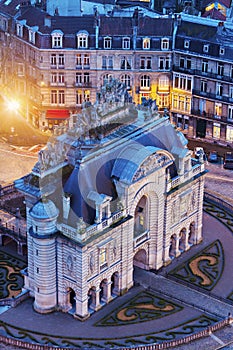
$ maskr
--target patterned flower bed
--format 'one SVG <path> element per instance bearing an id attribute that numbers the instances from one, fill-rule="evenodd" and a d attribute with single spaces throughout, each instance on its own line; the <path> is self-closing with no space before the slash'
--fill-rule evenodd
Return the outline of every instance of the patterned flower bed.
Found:
<path id="1" fill-rule="evenodd" d="M 222 245 L 220 241 L 217 240 L 211 244 L 197 254 L 193 256 L 190 260 L 186 261 L 178 266 L 176 268 L 169 272 L 169 275 L 174 276 L 179 279 L 183 280 L 191 284 L 196 286 L 201 287 L 207 290 L 212 290 L 219 280 L 222 274 L 224 266 L 224 254 Z"/>
<path id="2" fill-rule="evenodd" d="M 9 298 L 11 298 L 17 296 L 21 291 L 23 284 L 23 278 L 20 272 L 21 269 L 25 268 L 26 265 L 24 261 L 9 254 L 2 251 L 0 251 L 0 299 Z"/>
<path id="3" fill-rule="evenodd" d="M 179 311 L 184 308 L 170 301 L 161 298 L 147 291 L 141 292 L 129 301 L 124 304 L 119 308 L 116 309 L 111 313 L 95 324 L 97 326 L 116 326 L 129 324 L 149 321 L 166 316 Z"/>

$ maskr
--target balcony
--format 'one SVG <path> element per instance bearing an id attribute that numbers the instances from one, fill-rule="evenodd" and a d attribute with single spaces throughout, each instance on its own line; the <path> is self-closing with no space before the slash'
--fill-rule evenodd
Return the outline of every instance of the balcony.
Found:
<path id="1" fill-rule="evenodd" d="M 229 82 L 233 82 L 233 77 L 224 75 L 220 75 L 216 73 L 210 72 L 205 72 L 201 70 L 194 69 L 183 67 L 178 66 L 180 65 L 173 65 L 173 71 L 183 73 L 185 73 L 202 77 L 212 78 L 212 79 L 224 81 Z"/>
<path id="2" fill-rule="evenodd" d="M 140 245 L 150 238 L 150 235 L 148 230 L 145 231 L 135 237 L 134 238 L 134 248 L 138 247 Z"/>
<path id="3" fill-rule="evenodd" d="M 65 67 L 65 65 L 63 64 L 50 64 L 50 68 L 53 69 L 64 69 Z"/>
<path id="4" fill-rule="evenodd" d="M 224 123 L 228 124 L 233 125 L 233 119 L 228 118 L 224 116 L 220 116 L 213 113 L 208 113 L 204 111 L 202 112 L 199 110 L 192 109 L 191 112 L 192 115 L 196 116 L 209 120 L 218 120 Z"/>
<path id="5" fill-rule="evenodd" d="M 76 69 L 80 70 L 89 69 L 90 69 L 90 64 L 76 64 Z"/>
<path id="6" fill-rule="evenodd" d="M 192 166 L 190 170 L 185 172 L 184 173 L 184 174 L 179 175 L 174 178 L 170 179 L 167 183 L 167 187 L 166 191 L 168 192 L 179 186 L 193 178 L 193 177 L 203 173 L 205 170 L 205 164 L 193 159 L 192 162 Z"/>
<path id="7" fill-rule="evenodd" d="M 194 94 L 192 95 L 198 95 L 196 96 L 204 97 L 208 99 L 216 100 L 225 102 L 230 103 L 232 99 L 227 96 L 222 96 L 215 94 L 211 92 L 207 92 L 198 90 L 197 89 L 193 89 L 192 93 Z"/>
<path id="8" fill-rule="evenodd" d="M 108 70 L 113 69 L 113 65 L 102 65 L 102 69 Z"/>
<path id="9" fill-rule="evenodd" d="M 89 238 L 93 235 L 100 232 L 101 231 L 110 227 L 111 225 L 116 223 L 126 216 L 126 214 L 127 214 L 125 209 L 124 209 L 112 214 L 112 216 L 108 218 L 97 224 L 96 223 L 92 225 L 87 227 L 82 231 L 79 232 L 77 229 L 67 225 L 63 223 L 59 223 L 57 224 L 57 228 L 66 236 L 76 241 L 80 242 L 84 241 Z"/>
<path id="10" fill-rule="evenodd" d="M 50 82 L 50 86 L 53 87 L 66 87 L 66 82 Z"/>
<path id="11" fill-rule="evenodd" d="M 190 68 L 182 67 L 181 67 L 177 65 L 173 65 L 173 71 L 181 73 L 194 74 L 195 74 L 195 70 Z"/>
<path id="12" fill-rule="evenodd" d="M 91 88 L 92 87 L 92 83 L 90 82 L 75 82 L 74 85 L 75 87 L 86 88 Z"/>
<path id="13" fill-rule="evenodd" d="M 219 80 L 229 82 L 233 82 L 233 77 L 228 76 L 224 75 L 218 75 L 217 73 L 209 72 L 204 72 L 201 70 L 193 70 L 193 74 L 194 74 L 198 76 L 202 76 L 201 77 L 203 76 L 217 80 Z"/>

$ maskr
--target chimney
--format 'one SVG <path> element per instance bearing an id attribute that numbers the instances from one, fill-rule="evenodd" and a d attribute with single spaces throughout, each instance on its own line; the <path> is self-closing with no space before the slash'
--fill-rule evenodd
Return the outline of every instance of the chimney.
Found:
<path id="1" fill-rule="evenodd" d="M 98 49 L 99 37 L 99 33 L 100 21 L 100 17 L 99 15 L 97 6 L 94 6 L 93 8 L 94 12 L 95 24 L 95 48 Z"/>
<path id="2" fill-rule="evenodd" d="M 51 16 L 50 15 L 46 15 L 44 19 L 44 26 L 51 27 Z"/>
<path id="3" fill-rule="evenodd" d="M 134 11 L 133 17 L 132 18 L 133 34 L 133 50 L 136 50 L 137 34 L 138 20 L 139 12 L 137 7 Z"/>
<path id="4" fill-rule="evenodd" d="M 70 208 L 70 204 L 71 194 L 67 193 L 64 193 L 63 196 L 63 219 L 67 221 L 68 219 Z"/>

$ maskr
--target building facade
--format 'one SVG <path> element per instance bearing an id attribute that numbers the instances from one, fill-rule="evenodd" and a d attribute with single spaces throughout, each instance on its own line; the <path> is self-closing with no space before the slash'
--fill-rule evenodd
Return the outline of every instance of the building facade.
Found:
<path id="1" fill-rule="evenodd" d="M 135 8 L 133 14 L 128 14 L 127 10 L 116 10 L 106 15 L 100 15 L 95 7 L 91 15 L 74 16 L 51 14 L 52 5 L 48 2 L 49 13 L 34 5 L 20 5 L 17 0 L 12 0 L 9 4 L 4 2 L 0 4 L 1 54 L 1 78 L 2 94 L 8 98 L 18 99 L 23 114 L 42 130 L 53 129 L 55 125 L 67 125 L 70 116 L 75 115 L 79 112 L 84 102 L 89 101 L 94 103 L 98 89 L 111 78 L 116 78 L 125 83 L 135 103 L 140 104 L 144 98 L 156 100 L 158 111 L 168 110 L 173 119 L 174 124 L 191 137 L 209 138 L 230 145 L 233 138 L 233 76 L 232 51 L 233 35 L 231 10 L 225 22 L 184 14 L 168 16 Z"/>
<path id="2" fill-rule="evenodd" d="M 198 160 L 192 159 L 185 137 L 170 124 L 169 117 L 162 116 L 157 112 L 155 102 L 150 106 L 137 108 L 129 102 L 130 98 L 123 84 L 115 80 L 106 83 L 98 95 L 95 105 L 86 104 L 73 126 L 68 128 L 67 132 L 56 136 L 47 144 L 47 148 L 39 153 L 39 160 L 29 175 L 14 182 L 16 188 L 25 195 L 27 214 L 28 252 L 28 267 L 25 271 L 25 287 L 34 299 L 34 307 L 37 312 L 44 313 L 59 310 L 73 313 L 74 317 L 83 320 L 117 296 L 124 293 L 133 286 L 133 272 L 135 265 L 144 269 L 159 269 L 202 240 L 202 211 L 204 184 L 204 163 Z"/>
<path id="3" fill-rule="evenodd" d="M 176 125 L 187 132 L 187 135 L 191 137 L 199 137 L 222 142 L 232 146 L 233 136 L 233 124 L 232 113 L 233 107 L 232 103 L 233 79 L 233 35 L 233 28 L 231 19 L 224 23 L 222 22 L 211 21 L 206 23 L 201 19 L 194 18 L 194 23 L 181 21 L 177 28 L 174 53 L 172 106 L 171 108 Z"/>

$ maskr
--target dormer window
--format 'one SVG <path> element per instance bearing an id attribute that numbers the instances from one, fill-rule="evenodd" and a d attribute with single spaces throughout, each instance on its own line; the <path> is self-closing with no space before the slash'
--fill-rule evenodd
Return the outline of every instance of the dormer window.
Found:
<path id="1" fill-rule="evenodd" d="M 23 25 L 19 24 L 17 24 L 16 27 L 17 36 L 22 37 L 23 37 Z"/>
<path id="2" fill-rule="evenodd" d="M 184 40 L 184 48 L 188 49 L 190 45 L 190 41 L 188 40 Z"/>
<path id="3" fill-rule="evenodd" d="M 58 30 L 51 32 L 52 38 L 52 48 L 62 48 L 63 46 L 63 32 L 59 30 Z"/>
<path id="4" fill-rule="evenodd" d="M 148 49 L 146 50 L 150 49 L 150 38 L 144 38 L 143 41 L 143 49 Z"/>
<path id="5" fill-rule="evenodd" d="M 112 45 L 112 38 L 110 37 L 105 37 L 104 40 L 104 49 L 111 49 Z"/>
<path id="6" fill-rule="evenodd" d="M 204 53 L 208 53 L 209 49 L 209 45 L 207 44 L 206 43 L 203 47 L 203 51 Z"/>
<path id="7" fill-rule="evenodd" d="M 123 37 L 122 44 L 122 48 L 125 49 L 130 49 L 130 38 L 126 37 L 124 39 Z"/>
<path id="8" fill-rule="evenodd" d="M 77 34 L 77 48 L 80 49 L 84 49 L 88 48 L 88 33 L 86 31 L 82 31 Z"/>
<path id="9" fill-rule="evenodd" d="M 29 29 L 28 33 L 29 37 L 29 42 L 33 44 L 35 44 L 35 32 L 33 30 Z"/>
<path id="10" fill-rule="evenodd" d="M 224 47 L 220 47 L 219 52 L 220 55 L 224 55 L 225 53 L 225 48 Z"/>
<path id="11" fill-rule="evenodd" d="M 167 38 L 163 38 L 161 42 L 161 49 L 164 50 L 168 50 L 169 48 L 169 39 Z"/>

